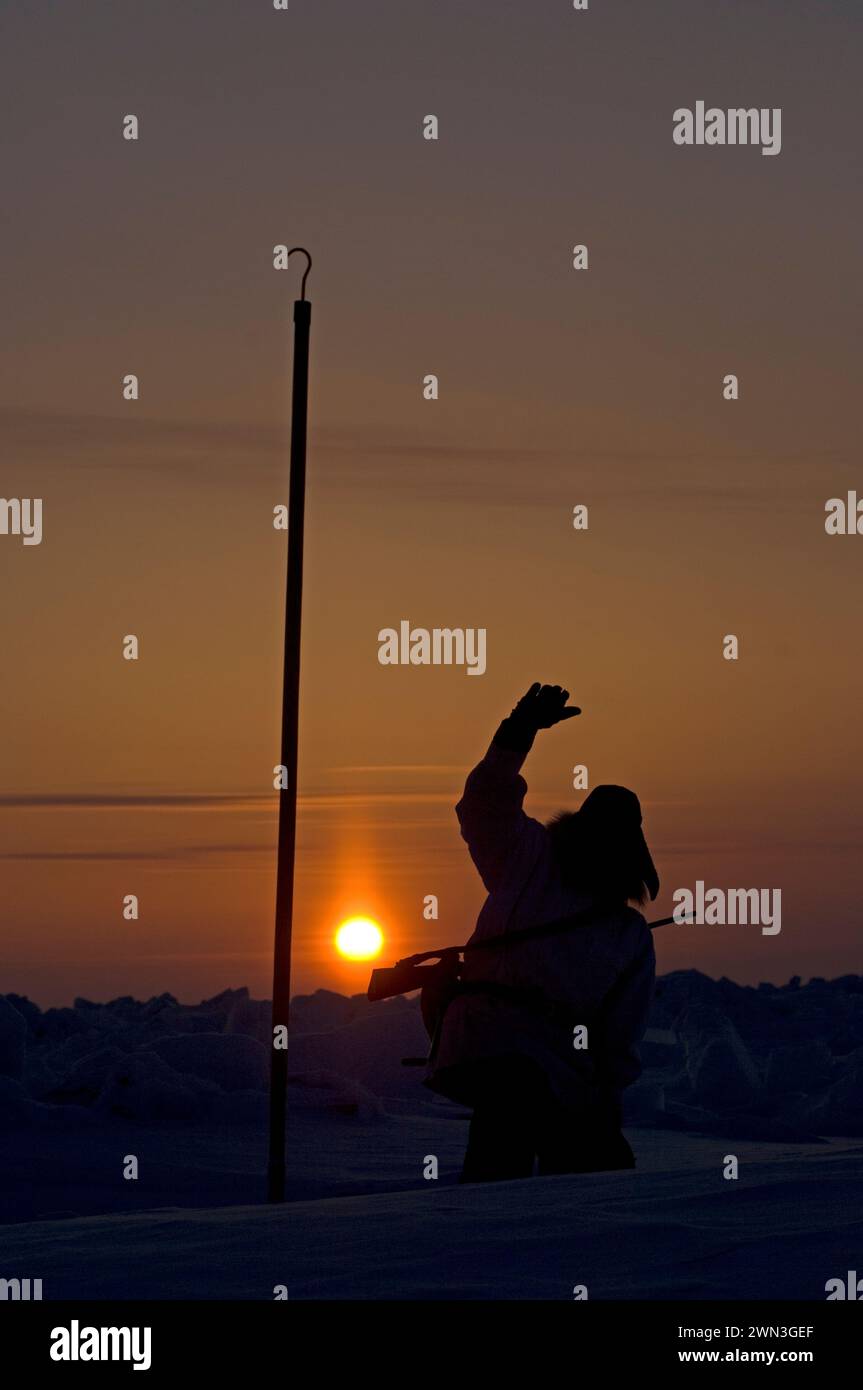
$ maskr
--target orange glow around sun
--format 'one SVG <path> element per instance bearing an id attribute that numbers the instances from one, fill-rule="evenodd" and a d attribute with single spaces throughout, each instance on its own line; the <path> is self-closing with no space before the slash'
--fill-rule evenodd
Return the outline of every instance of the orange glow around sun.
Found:
<path id="1" fill-rule="evenodd" d="M 377 956 L 383 947 L 383 934 L 377 923 L 366 917 L 354 917 L 343 922 L 336 932 L 335 941 L 336 947 L 340 954 L 349 960 L 368 960 Z"/>

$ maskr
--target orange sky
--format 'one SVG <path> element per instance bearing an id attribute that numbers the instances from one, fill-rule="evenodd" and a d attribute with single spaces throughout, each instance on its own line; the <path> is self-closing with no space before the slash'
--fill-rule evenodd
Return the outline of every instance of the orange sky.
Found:
<path id="1" fill-rule="evenodd" d="M 329 943 L 340 918 L 357 911 L 381 920 L 391 955 L 465 938 L 483 897 L 451 812 L 466 773 L 515 699 L 534 678 L 566 683 L 585 715 L 542 739 L 526 768 L 535 815 L 576 804 L 571 765 L 638 791 L 664 888 L 655 915 L 669 911 L 675 886 L 782 887 L 783 932 L 767 938 L 751 927 L 664 929 L 659 969 L 694 967 L 747 982 L 859 969 L 854 873 L 860 852 L 860 540 L 824 535 L 824 501 L 862 484 L 857 413 L 859 182 L 852 181 L 861 24 L 846 3 L 765 5 L 761 17 L 736 18 L 701 0 L 593 12 L 589 19 L 494 5 L 383 3 L 374 33 L 356 5 L 339 3 L 265 16 L 216 0 L 202 18 L 158 1 L 147 7 L 70 5 L 3 17 L 4 77 L 22 134 L 9 155 L 8 306 L 0 351 L 2 495 L 44 498 L 44 543 L 33 548 L 1 535 L 3 986 L 46 1002 L 171 991 L 191 1000 L 240 983 L 268 996 L 272 923 L 284 535 L 271 527 L 272 506 L 285 500 L 291 277 L 271 270 L 275 242 L 311 246 L 312 364 L 295 988 L 364 989 L 368 967 L 336 962 Z M 671 141 L 671 111 L 699 98 L 784 107 L 783 153 L 769 161 L 751 150 L 680 150 Z M 488 672 L 380 666 L 376 633 L 399 623 L 487 628 Z M 141 112 L 142 139 L 132 147 L 117 136 L 125 111 Z M 118 383 L 129 370 L 141 375 L 141 401 L 124 404 Z M 431 147 L 418 133 L 428 110 L 441 114 L 441 141 Z M 569 247 L 589 243 L 591 271 L 571 271 Z M 740 374 L 741 400 L 721 400 L 725 372 Z M 572 532 L 571 508 L 590 505 L 590 531 Z M 140 635 L 140 661 L 121 660 L 121 638 Z M 422 400 L 425 373 L 440 374 L 441 400 Z M 721 660 L 726 632 L 740 636 L 740 661 Z M 140 895 L 141 920 L 123 921 L 121 899 Z M 440 896 L 440 922 L 422 920 L 427 893 Z"/>

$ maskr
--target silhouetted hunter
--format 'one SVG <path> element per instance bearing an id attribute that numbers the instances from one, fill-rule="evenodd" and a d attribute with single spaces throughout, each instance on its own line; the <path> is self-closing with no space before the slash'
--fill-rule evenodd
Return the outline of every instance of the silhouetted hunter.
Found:
<path id="1" fill-rule="evenodd" d="M 627 904 L 655 898 L 660 884 L 642 831 L 640 803 L 633 792 L 613 785 L 595 787 L 577 812 L 560 814 L 544 826 L 521 809 L 527 786 L 519 772 L 538 731 L 580 714 L 561 687 L 534 684 L 500 725 L 485 756 L 469 775 L 456 810 L 462 833 L 488 893 L 471 942 L 573 917 L 570 929 L 466 953 L 461 987 L 444 1012 L 433 1051 L 428 1086 L 474 1108 L 461 1181 L 499 1180 L 531 1176 L 536 1160 L 541 1174 L 583 1172 L 634 1167 L 635 1157 L 621 1130 L 621 1092 L 641 1074 L 637 1045 L 644 1032 L 654 983 L 655 961 L 652 935 L 642 915 Z M 587 1027 L 587 1049 L 573 1046 L 579 1024 Z"/>

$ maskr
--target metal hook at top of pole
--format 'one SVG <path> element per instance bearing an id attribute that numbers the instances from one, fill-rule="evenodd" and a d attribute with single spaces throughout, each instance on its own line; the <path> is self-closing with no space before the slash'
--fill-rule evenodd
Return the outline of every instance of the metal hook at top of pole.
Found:
<path id="1" fill-rule="evenodd" d="M 306 300 L 306 284 L 307 278 L 312 266 L 312 258 L 309 252 L 303 247 L 293 247 L 288 252 L 289 262 L 291 257 L 296 253 L 301 253 L 306 257 L 307 265 L 302 277 L 301 288 L 301 299 Z"/>

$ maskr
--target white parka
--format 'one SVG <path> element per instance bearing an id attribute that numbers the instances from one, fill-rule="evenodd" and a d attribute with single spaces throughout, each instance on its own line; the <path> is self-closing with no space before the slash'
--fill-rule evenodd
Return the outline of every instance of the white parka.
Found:
<path id="1" fill-rule="evenodd" d="M 533 1060 L 542 1068 L 560 1102 L 578 1107 L 594 1102 L 597 1096 L 618 1093 L 641 1074 L 637 1045 L 644 1033 L 654 983 L 655 959 L 651 932 L 641 914 L 625 906 L 566 932 L 466 954 L 462 979 L 540 988 L 547 998 L 566 1005 L 587 1028 L 588 1048 L 575 1048 L 572 1020 L 566 1023 L 499 997 L 477 993 L 458 995 L 446 1010 L 425 1084 L 434 1090 L 470 1105 L 474 1100 L 475 1062 L 516 1056 Z M 469 775 L 456 811 L 463 836 L 488 893 L 471 941 L 553 921 L 591 908 L 593 900 L 564 882 L 554 857 L 547 827 L 524 813 L 522 805 L 528 786 L 519 771 L 527 755 L 494 744 Z"/>

